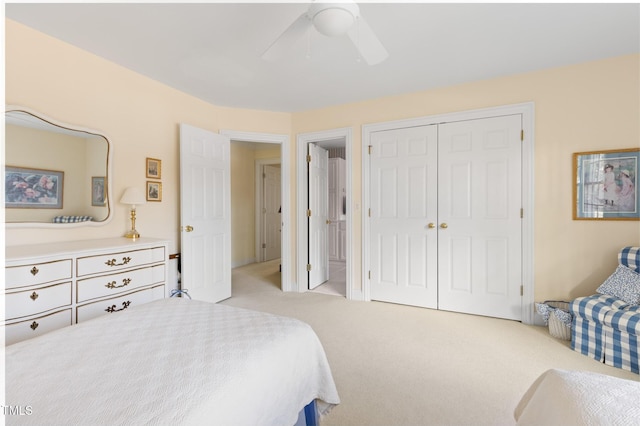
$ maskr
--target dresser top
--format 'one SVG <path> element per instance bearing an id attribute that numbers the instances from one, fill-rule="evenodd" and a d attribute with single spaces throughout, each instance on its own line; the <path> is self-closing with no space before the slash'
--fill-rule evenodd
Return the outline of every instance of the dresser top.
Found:
<path id="1" fill-rule="evenodd" d="M 81 252 L 86 252 L 117 250 L 126 250 L 147 248 L 152 246 L 168 244 L 167 240 L 145 237 L 134 240 L 123 237 L 116 238 L 97 239 L 36 244 L 9 246 L 5 246 L 5 261 L 9 261 L 23 259 L 29 259 L 63 255 L 67 254 L 72 255 Z"/>

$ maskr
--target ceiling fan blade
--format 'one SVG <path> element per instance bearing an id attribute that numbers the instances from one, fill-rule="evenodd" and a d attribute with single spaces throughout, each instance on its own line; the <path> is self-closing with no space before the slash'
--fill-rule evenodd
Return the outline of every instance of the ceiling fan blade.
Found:
<path id="1" fill-rule="evenodd" d="M 296 19 L 262 54 L 262 58 L 268 60 L 277 60 L 289 53 L 295 43 L 301 38 L 302 38 L 312 25 L 312 22 L 309 18 L 306 12 L 305 12 Z"/>
<path id="2" fill-rule="evenodd" d="M 359 51 L 362 58 L 370 65 L 375 65 L 385 60 L 389 55 L 387 51 L 377 37 L 372 29 L 363 17 L 359 16 L 355 25 L 348 32 L 349 37 Z"/>

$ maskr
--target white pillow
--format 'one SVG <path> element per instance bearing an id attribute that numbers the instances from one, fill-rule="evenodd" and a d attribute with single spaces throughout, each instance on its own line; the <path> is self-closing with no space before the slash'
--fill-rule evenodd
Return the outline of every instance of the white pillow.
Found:
<path id="1" fill-rule="evenodd" d="M 622 300 L 631 305 L 636 305 L 640 304 L 640 275 L 633 270 L 623 265 L 618 265 L 614 273 L 607 278 L 604 283 L 600 285 L 596 291 L 601 294 L 612 296 Z"/>

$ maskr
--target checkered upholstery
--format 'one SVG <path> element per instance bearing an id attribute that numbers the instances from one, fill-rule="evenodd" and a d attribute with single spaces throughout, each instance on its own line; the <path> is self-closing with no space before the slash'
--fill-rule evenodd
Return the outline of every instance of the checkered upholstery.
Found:
<path id="1" fill-rule="evenodd" d="M 575 299 L 569 304 L 569 309 L 573 317 L 571 345 L 573 349 L 583 354 L 602 362 L 604 359 L 604 347 L 605 335 L 603 325 L 606 316 L 613 309 L 619 309 L 628 305 L 617 298 L 605 295 L 596 294 L 594 295 Z"/>
<path id="2" fill-rule="evenodd" d="M 640 364 L 639 357 L 640 349 L 638 335 L 640 335 L 640 306 L 636 305 L 627 307 L 621 310 L 612 312 L 606 316 L 603 326 L 605 333 L 605 347 L 604 360 L 606 364 L 616 367 L 631 371 L 635 373 L 640 373 Z"/>
<path id="3" fill-rule="evenodd" d="M 630 305 L 623 301 L 612 296 L 600 294 L 584 297 L 580 297 L 572 301 L 569 307 L 570 311 L 573 316 L 571 348 L 581 353 L 606 364 L 634 372 L 640 374 L 639 347 L 640 323 L 640 305 Z M 625 247 L 618 254 L 618 263 L 640 272 L 640 247 Z"/>
<path id="4" fill-rule="evenodd" d="M 619 252 L 618 256 L 618 260 L 619 264 L 626 266 L 640 273 L 640 247 L 625 247 Z"/>

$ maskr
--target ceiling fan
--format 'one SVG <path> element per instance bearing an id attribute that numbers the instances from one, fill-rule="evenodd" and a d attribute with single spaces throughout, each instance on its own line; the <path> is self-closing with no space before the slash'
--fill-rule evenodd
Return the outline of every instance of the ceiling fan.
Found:
<path id="1" fill-rule="evenodd" d="M 312 26 L 320 33 L 330 37 L 340 36 L 346 33 L 357 48 L 361 57 L 370 65 L 374 65 L 383 61 L 388 57 L 388 53 L 364 18 L 360 14 L 359 6 L 353 0 L 340 3 L 313 3 L 306 12 L 302 14 L 272 43 L 262 55 L 262 59 L 273 60 L 283 57 L 299 39 L 303 37 Z"/>

